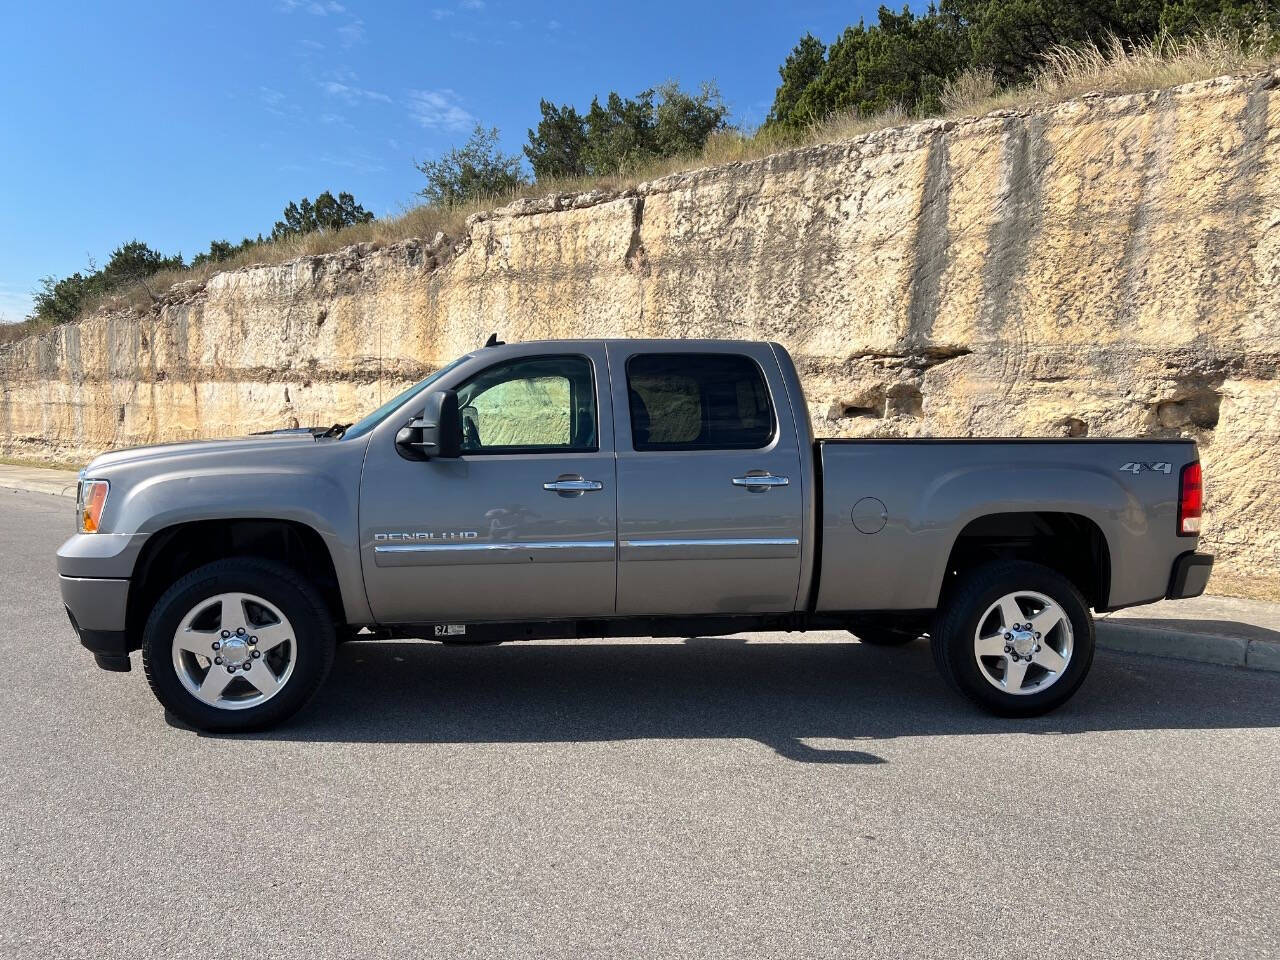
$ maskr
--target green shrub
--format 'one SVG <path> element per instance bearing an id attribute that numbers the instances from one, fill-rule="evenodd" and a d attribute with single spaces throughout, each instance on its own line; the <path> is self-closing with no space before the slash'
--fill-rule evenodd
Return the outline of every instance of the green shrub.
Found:
<path id="1" fill-rule="evenodd" d="M 706 84 L 695 94 L 684 90 L 675 82 L 644 91 L 633 99 L 611 92 L 602 106 L 598 98 L 593 99 L 587 113 L 581 114 L 571 105 L 558 106 L 544 99 L 540 103 L 541 119 L 536 129 L 528 131 L 528 144 L 523 148 L 538 181 L 629 173 L 656 160 L 692 154 L 702 149 L 712 134 L 726 128 L 728 110 L 714 84 Z"/>
<path id="2" fill-rule="evenodd" d="M 453 148 L 438 161 L 426 161 L 414 165 L 427 178 L 427 184 L 418 192 L 431 203 L 448 209 L 482 198 L 507 196 L 526 182 L 517 156 L 503 154 L 498 146 L 499 130 L 495 127 L 487 130 L 478 123 L 464 146 Z"/>

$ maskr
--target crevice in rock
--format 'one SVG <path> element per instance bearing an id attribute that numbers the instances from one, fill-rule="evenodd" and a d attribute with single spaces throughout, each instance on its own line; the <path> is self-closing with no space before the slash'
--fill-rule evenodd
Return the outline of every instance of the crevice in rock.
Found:
<path id="1" fill-rule="evenodd" d="M 627 267 L 647 276 L 649 272 L 649 262 L 642 238 L 645 199 L 642 195 L 635 197 L 632 214 L 632 228 L 630 242 L 624 258 Z"/>
<path id="2" fill-rule="evenodd" d="M 923 395 L 920 386 L 914 382 L 899 382 L 890 385 L 878 384 L 869 387 L 845 399 L 836 400 L 827 414 L 828 420 L 853 419 L 919 418 L 923 416 Z"/>
<path id="3" fill-rule="evenodd" d="M 1043 212 L 1042 195 L 1042 175 L 1049 159 L 1049 146 L 1044 134 L 1047 119 L 1039 114 L 1028 117 L 1009 118 L 1002 138 L 1000 163 L 1001 177 L 997 199 L 997 216 L 988 231 L 988 254 L 983 271 L 983 310 L 980 325 L 998 337 L 1006 327 L 1022 320 L 1018 304 L 1019 287 L 1025 275 L 1034 243 L 1039 234 Z"/>
<path id="4" fill-rule="evenodd" d="M 1191 435 L 1208 442 L 1219 422 L 1221 402 L 1221 380 L 1209 382 L 1195 380 L 1180 385 L 1171 392 L 1148 404 L 1145 436 L 1168 438 Z"/>
<path id="5" fill-rule="evenodd" d="M 920 210 L 917 215 L 908 307 L 908 329 L 903 340 L 906 347 L 917 349 L 930 340 L 940 303 L 942 279 L 949 253 L 948 223 L 950 192 L 950 177 L 947 133 L 939 132 L 929 142 Z"/>
<path id="6" fill-rule="evenodd" d="M 1070 438 L 1079 438 L 1088 436 L 1089 426 L 1087 422 L 1077 417 L 1068 416 L 1062 418 L 1055 423 L 1055 427 L 1059 430 L 1062 436 Z"/>
<path id="7" fill-rule="evenodd" d="M 883 418 L 885 414 L 883 406 L 861 406 L 853 404 L 839 406 L 838 418 L 850 419 L 853 418 L 870 418 L 879 419 Z"/>
<path id="8" fill-rule="evenodd" d="M 974 352 L 971 348 L 954 345 L 933 345 L 922 348 L 886 351 L 882 350 L 865 350 L 848 355 L 848 361 L 854 363 L 861 361 L 880 362 L 891 362 L 895 366 L 904 366 L 920 370 L 926 370 L 955 359 L 970 355 Z"/>

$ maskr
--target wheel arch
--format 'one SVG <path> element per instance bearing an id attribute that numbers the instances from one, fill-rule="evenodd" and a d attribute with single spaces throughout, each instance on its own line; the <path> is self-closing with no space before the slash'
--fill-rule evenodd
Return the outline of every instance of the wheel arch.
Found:
<path id="1" fill-rule="evenodd" d="M 208 563 L 235 556 L 263 558 L 282 563 L 315 583 L 336 623 L 345 622 L 338 577 L 333 557 L 323 536 L 313 527 L 299 521 L 248 517 L 233 517 L 179 522 L 149 535 L 135 563 L 126 609 L 126 630 L 131 647 L 135 649 L 140 645 L 143 629 L 152 607 L 169 586 L 188 573 Z"/>
<path id="2" fill-rule="evenodd" d="M 938 598 L 938 605 L 945 603 L 947 594 L 965 573 L 991 562 L 1002 560 L 1018 560 L 1037 563 L 1055 571 L 1070 580 L 1094 609 L 1105 609 L 1108 605 L 1111 582 L 1111 551 L 1106 537 L 1096 521 L 1082 514 L 1063 511 L 1010 511 L 985 514 L 969 521 L 958 533 L 951 546 Z"/>

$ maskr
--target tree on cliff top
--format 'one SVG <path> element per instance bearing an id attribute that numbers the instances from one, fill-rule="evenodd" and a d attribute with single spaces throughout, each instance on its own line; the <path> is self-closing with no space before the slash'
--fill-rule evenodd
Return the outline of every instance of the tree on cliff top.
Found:
<path id="1" fill-rule="evenodd" d="M 42 323 L 61 323 L 76 319 L 91 299 L 109 291 L 136 284 L 146 285 L 148 279 L 161 270 L 182 268 L 184 264 L 182 255 L 165 256 L 145 243 L 135 239 L 115 248 L 103 269 L 98 269 L 91 260 L 87 272 L 78 272 L 61 279 L 50 276 L 41 279 L 41 289 L 33 294 L 34 307 L 31 318 Z M 155 293 L 147 288 L 147 293 L 154 299 Z"/>
<path id="2" fill-rule="evenodd" d="M 612 91 L 603 104 L 595 97 L 586 113 L 582 115 L 571 105 L 558 106 L 546 100 L 540 102 L 541 119 L 536 129 L 528 131 L 528 144 L 523 148 L 537 180 L 624 173 L 638 168 L 655 159 L 691 154 L 702 148 L 712 134 L 726 126 L 728 110 L 714 84 L 704 84 L 696 94 L 684 90 L 672 81 L 627 99 Z"/>
<path id="3" fill-rule="evenodd" d="M 209 250 L 195 255 L 190 263 L 193 268 L 208 263 L 220 263 L 228 260 L 240 253 L 266 242 L 260 232 L 256 238 L 244 237 L 240 243 L 236 244 L 223 240 L 210 241 Z"/>
<path id="4" fill-rule="evenodd" d="M 336 199 L 329 190 L 319 194 L 313 204 L 305 195 L 299 202 L 290 202 L 283 212 L 283 220 L 275 222 L 270 239 L 277 240 L 287 237 L 303 235 L 318 230 L 337 230 L 351 225 L 370 222 L 375 216 L 356 202 L 352 194 L 340 191 Z"/>
<path id="5" fill-rule="evenodd" d="M 900 14 L 881 6 L 877 23 L 868 26 L 862 22 L 848 28 L 826 49 L 813 35 L 805 34 L 779 70 L 781 82 L 765 125 L 786 130 L 801 130 L 842 109 L 873 114 L 896 105 L 936 107 L 944 84 L 968 65 L 968 40 L 962 24 L 953 14 L 931 6 L 926 13 L 916 17 L 906 6 Z"/>
<path id="6" fill-rule="evenodd" d="M 475 200 L 507 196 L 527 182 L 521 170 L 519 156 L 503 154 L 498 145 L 499 131 L 496 127 L 487 129 L 477 124 L 466 144 L 452 149 L 437 161 L 424 161 L 415 165 L 428 181 L 418 193 L 431 203 L 443 207 L 453 207 Z"/>

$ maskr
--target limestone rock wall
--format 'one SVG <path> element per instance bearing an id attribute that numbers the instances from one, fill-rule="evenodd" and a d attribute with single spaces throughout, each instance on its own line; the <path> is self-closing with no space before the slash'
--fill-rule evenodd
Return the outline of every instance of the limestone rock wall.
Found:
<path id="1" fill-rule="evenodd" d="M 670 176 L 627 191 L 523 201 L 471 220 L 465 237 L 348 248 L 336 254 L 222 273 L 200 286 L 179 287 L 146 315 L 102 314 L 0 352 L 0 454 L 80 460 L 108 447 L 350 420 L 495 330 L 508 340 L 554 337 L 719 336 L 778 339 L 797 356 L 820 435 L 1195 436 L 1207 473 L 1207 547 L 1220 556 L 1211 590 L 1280 598 L 1280 326 L 1280 97 L 1271 74 L 1211 81 L 1144 95 L 1086 98 L 1036 112 L 1000 112 L 976 120 L 927 122 L 744 163 Z"/>

